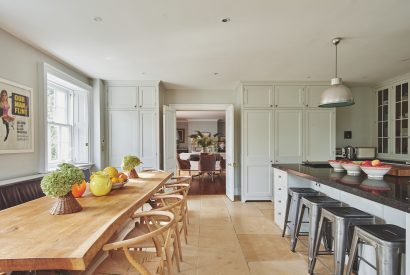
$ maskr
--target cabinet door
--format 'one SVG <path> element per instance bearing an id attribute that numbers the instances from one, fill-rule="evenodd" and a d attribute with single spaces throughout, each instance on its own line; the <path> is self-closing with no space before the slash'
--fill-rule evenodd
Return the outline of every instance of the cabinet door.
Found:
<path id="1" fill-rule="evenodd" d="M 395 94 L 394 107 L 394 149 L 395 147 L 394 153 L 399 156 L 407 156 L 409 152 L 408 147 L 409 136 L 408 129 L 409 120 L 408 116 L 409 110 L 409 102 L 408 97 L 409 91 L 408 82 L 398 84 L 394 85 Z"/>
<path id="2" fill-rule="evenodd" d="M 139 89 L 139 107 L 142 108 L 155 108 L 157 105 L 157 92 L 156 87 L 152 86 L 140 86 Z"/>
<path id="3" fill-rule="evenodd" d="M 331 86 L 308 86 L 305 88 L 306 94 L 306 102 L 305 107 L 314 108 L 318 107 L 320 103 L 322 94 L 326 89 L 330 87 Z"/>
<path id="4" fill-rule="evenodd" d="M 306 119 L 305 128 L 306 133 L 305 146 L 306 153 L 305 151 L 306 160 L 311 161 L 325 161 L 335 158 L 335 112 L 334 108 L 329 110 L 307 110 L 305 114 Z"/>
<path id="5" fill-rule="evenodd" d="M 304 107 L 305 103 L 304 92 L 304 88 L 303 86 L 295 85 L 277 85 L 279 86 L 275 86 L 275 107 L 284 108 L 299 108 Z"/>
<path id="6" fill-rule="evenodd" d="M 155 110 L 142 110 L 139 112 L 140 130 L 140 140 L 139 138 L 140 157 L 142 162 L 141 169 L 146 168 L 154 169 L 158 169 L 157 162 L 157 152 L 158 148 L 157 137 L 157 125 L 156 121 L 157 115 Z"/>
<path id="7" fill-rule="evenodd" d="M 137 87 L 128 87 L 116 86 L 112 86 L 107 88 L 107 107 L 111 109 L 112 108 L 131 109 L 135 109 L 138 105 L 137 91 Z"/>
<path id="8" fill-rule="evenodd" d="M 139 155 L 138 145 L 138 137 L 139 133 L 138 128 L 139 121 L 138 116 L 138 111 L 134 110 L 109 110 L 108 113 L 108 147 L 109 145 L 108 152 L 109 165 L 120 169 L 123 157 L 126 155 Z"/>
<path id="9" fill-rule="evenodd" d="M 377 120 L 378 154 L 379 156 L 388 155 L 391 151 L 389 147 L 389 128 L 391 127 L 389 122 L 391 121 L 389 107 L 390 103 L 389 96 L 390 92 L 388 86 L 377 91 Z"/>
<path id="10" fill-rule="evenodd" d="M 248 108 L 268 108 L 273 107 L 273 93 L 272 86 L 268 85 L 246 85 L 248 86 L 244 86 L 243 95 L 243 107 Z"/>
<path id="11" fill-rule="evenodd" d="M 273 114 L 273 110 L 244 110 L 243 115 L 243 162 L 244 166 L 243 175 L 242 200 L 272 200 L 272 180 L 271 166 L 273 159 L 273 154 L 272 150 L 273 144 L 272 133 L 273 123 L 272 118 Z"/>
<path id="12" fill-rule="evenodd" d="M 275 141 L 274 139 L 275 146 L 275 162 L 282 163 L 301 163 L 303 159 L 303 110 L 275 110 Z"/>

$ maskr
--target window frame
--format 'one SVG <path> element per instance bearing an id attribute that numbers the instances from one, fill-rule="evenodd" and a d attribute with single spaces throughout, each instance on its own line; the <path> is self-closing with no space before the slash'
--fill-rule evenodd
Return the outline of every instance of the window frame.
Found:
<path id="1" fill-rule="evenodd" d="M 43 63 L 42 69 L 43 87 L 42 99 L 43 109 L 40 105 L 40 116 L 42 116 L 43 125 L 41 125 L 44 138 L 40 140 L 40 146 L 41 150 L 40 155 L 41 162 L 40 167 L 40 172 L 48 172 L 56 169 L 60 161 L 54 163 L 47 161 L 49 160 L 48 131 L 49 125 L 64 126 L 68 126 L 70 133 L 70 143 L 74 146 L 75 142 L 74 131 L 75 127 L 74 116 L 74 111 L 77 107 L 74 106 L 74 97 L 78 94 L 85 94 L 87 102 L 87 109 L 92 111 L 92 97 L 91 95 L 92 87 L 78 79 L 62 71 L 57 69 L 46 63 Z M 69 107 L 67 110 L 68 119 L 67 124 L 49 121 L 48 116 L 48 91 L 49 83 L 57 88 L 65 91 L 68 93 Z M 76 156 L 74 150 L 72 150 L 70 163 L 80 167 L 87 166 L 91 166 L 93 161 L 92 158 L 93 154 L 92 139 L 93 117 L 92 112 L 88 112 L 87 117 L 88 128 L 86 133 L 88 137 L 87 143 L 88 149 L 88 162 L 86 163 L 73 161 Z"/>

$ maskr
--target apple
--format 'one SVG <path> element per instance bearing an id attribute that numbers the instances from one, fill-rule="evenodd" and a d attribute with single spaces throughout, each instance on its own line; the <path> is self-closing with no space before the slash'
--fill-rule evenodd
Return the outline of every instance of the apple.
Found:
<path id="1" fill-rule="evenodd" d="M 376 160 L 378 159 L 371 161 L 371 164 L 373 167 L 377 167 L 382 165 L 381 164 L 380 160 Z"/>
<path id="2" fill-rule="evenodd" d="M 361 165 L 362 166 L 363 166 L 367 167 L 372 166 L 371 163 L 371 161 L 367 160 L 366 160 L 362 162 Z"/>

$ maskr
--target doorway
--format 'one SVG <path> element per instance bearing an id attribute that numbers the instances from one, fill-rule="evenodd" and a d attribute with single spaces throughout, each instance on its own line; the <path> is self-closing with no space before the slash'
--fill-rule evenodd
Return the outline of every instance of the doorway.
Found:
<path id="1" fill-rule="evenodd" d="M 220 115 L 224 117 L 224 136 L 221 135 L 221 139 L 218 138 L 218 143 L 213 145 L 211 149 L 211 154 L 213 154 L 224 157 L 225 165 L 225 169 L 219 177 L 217 175 L 214 180 L 218 180 L 220 185 L 223 179 L 225 192 L 229 199 L 234 200 L 234 179 L 235 175 L 234 156 L 234 107 L 230 104 L 173 104 L 169 106 L 164 106 L 163 118 L 164 164 L 164 170 L 177 172 L 177 157 L 182 155 L 185 158 L 192 155 L 199 155 L 197 144 L 185 142 L 189 135 L 194 134 L 196 130 L 200 130 L 198 124 L 188 129 L 184 134 L 184 141 L 182 145 L 182 128 L 177 128 L 177 113 L 185 115 L 204 115 L 208 112 Z M 195 177 L 197 172 L 194 168 L 192 172 L 194 182 L 193 186 L 195 189 L 195 183 L 198 185 L 197 192 L 204 192 L 207 194 L 214 192 L 220 193 L 222 189 L 213 184 L 210 177 L 205 177 L 202 181 Z M 199 185 L 202 184 L 209 184 L 208 188 Z M 210 131 L 203 131 L 213 135 Z M 217 152 L 223 150 L 226 152 Z M 194 167 L 196 163 L 192 163 Z"/>

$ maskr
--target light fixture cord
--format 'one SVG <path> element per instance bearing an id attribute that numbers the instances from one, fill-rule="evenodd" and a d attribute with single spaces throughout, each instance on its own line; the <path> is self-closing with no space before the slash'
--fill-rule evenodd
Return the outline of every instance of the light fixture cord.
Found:
<path id="1" fill-rule="evenodd" d="M 335 44 L 335 51 L 336 55 L 335 53 L 335 60 L 336 58 L 335 63 L 335 78 L 337 78 L 337 44 Z"/>

